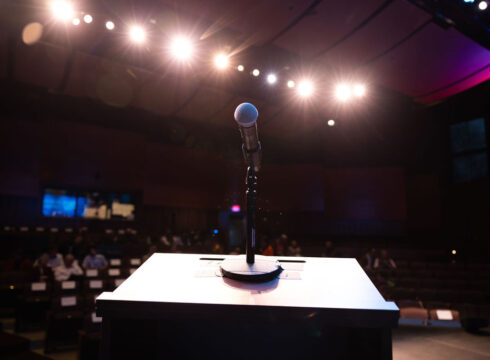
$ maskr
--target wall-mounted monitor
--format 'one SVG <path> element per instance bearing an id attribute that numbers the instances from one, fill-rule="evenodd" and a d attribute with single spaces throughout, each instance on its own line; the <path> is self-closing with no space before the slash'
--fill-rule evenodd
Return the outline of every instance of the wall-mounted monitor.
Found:
<path id="1" fill-rule="evenodd" d="M 89 219 L 95 219 L 106 220 L 111 219 L 134 220 L 135 206 L 134 196 L 127 193 L 101 192 L 79 191 L 71 191 L 60 189 L 44 189 L 42 215 L 50 217 L 75 217 Z"/>

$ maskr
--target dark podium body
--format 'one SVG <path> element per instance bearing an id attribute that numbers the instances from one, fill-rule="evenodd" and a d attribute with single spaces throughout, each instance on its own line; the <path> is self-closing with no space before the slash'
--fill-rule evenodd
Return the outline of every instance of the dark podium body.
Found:
<path id="1" fill-rule="evenodd" d="M 103 359 L 269 359 L 392 359 L 391 328 L 396 327 L 399 313 L 395 304 L 384 300 L 355 259 L 278 257 L 284 270 L 278 279 L 263 284 L 243 283 L 221 277 L 219 269 L 220 260 L 229 256 L 173 254 L 155 254 L 113 292 L 105 292 L 96 299 L 97 314 L 103 317 L 103 329 L 101 355 Z"/>

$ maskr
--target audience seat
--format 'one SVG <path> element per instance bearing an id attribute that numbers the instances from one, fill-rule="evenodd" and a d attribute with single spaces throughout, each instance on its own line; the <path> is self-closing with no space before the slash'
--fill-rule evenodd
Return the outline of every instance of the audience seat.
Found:
<path id="1" fill-rule="evenodd" d="M 60 311 L 53 311 L 48 314 L 45 342 L 45 353 L 47 354 L 59 350 L 71 348 L 75 348 L 78 343 L 78 331 L 83 327 L 83 312 L 79 310 L 64 310 Z"/>

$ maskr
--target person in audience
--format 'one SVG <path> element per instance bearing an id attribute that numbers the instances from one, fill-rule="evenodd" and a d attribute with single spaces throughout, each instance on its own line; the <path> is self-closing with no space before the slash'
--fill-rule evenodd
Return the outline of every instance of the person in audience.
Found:
<path id="1" fill-rule="evenodd" d="M 373 265 L 374 269 L 386 269 L 391 270 L 396 269 L 396 265 L 395 261 L 391 258 L 390 258 L 386 249 L 382 249 L 380 253 L 380 256 L 376 258 Z"/>
<path id="2" fill-rule="evenodd" d="M 360 261 L 361 265 L 362 266 L 367 270 L 369 270 L 373 268 L 376 257 L 376 250 L 375 248 L 371 248 L 363 255 Z"/>
<path id="3" fill-rule="evenodd" d="M 47 264 L 47 266 L 53 269 L 63 264 L 63 257 L 61 253 L 59 253 L 57 248 L 53 247 L 51 248 L 50 248 L 48 252 L 49 258 Z"/>
<path id="4" fill-rule="evenodd" d="M 83 236 L 79 235 L 77 235 L 74 239 L 72 243 L 69 247 L 68 249 L 68 253 L 72 254 L 75 258 L 76 260 L 81 261 L 86 253 L 87 253 L 87 247 L 84 241 L 84 240 Z"/>
<path id="5" fill-rule="evenodd" d="M 266 240 L 268 239 L 264 239 L 262 250 L 262 255 L 267 256 L 274 256 L 274 249 L 270 243 L 270 242 Z"/>
<path id="6" fill-rule="evenodd" d="M 287 240 L 287 236 L 284 234 L 282 234 L 282 235 L 274 240 L 274 243 L 275 247 L 274 251 L 277 256 L 284 256 L 286 252 Z M 283 236 L 284 238 L 285 236 L 285 242 L 284 240 Z"/>
<path id="7" fill-rule="evenodd" d="M 54 269 L 54 276 L 57 281 L 65 281 L 70 279 L 70 278 L 83 275 L 83 271 L 80 267 L 78 263 L 71 254 L 67 254 L 64 259 L 63 263 L 59 266 Z"/>
<path id="8" fill-rule="evenodd" d="M 33 266 L 33 275 L 32 277 L 34 281 L 49 281 L 53 280 L 54 277 L 52 269 L 48 265 L 49 255 L 46 253 L 44 253 L 36 260 Z"/>
<path id="9" fill-rule="evenodd" d="M 295 251 L 296 251 L 294 256 L 298 257 L 302 257 L 303 256 L 302 253 L 301 247 L 297 246 Z"/>
<path id="10" fill-rule="evenodd" d="M 230 252 L 230 255 L 239 255 L 241 251 L 240 247 L 235 247 L 233 251 Z"/>
<path id="11" fill-rule="evenodd" d="M 297 252 L 298 245 L 296 240 L 292 240 L 288 248 L 287 255 L 290 256 L 296 256 Z"/>
<path id="12" fill-rule="evenodd" d="M 104 255 L 100 254 L 98 254 L 96 249 L 95 247 L 91 247 L 89 251 L 89 253 L 84 259 L 82 265 L 84 269 L 96 269 L 101 270 L 105 269 L 108 265 L 108 263 Z"/>
<path id="13" fill-rule="evenodd" d="M 145 262 L 150 257 L 157 251 L 157 247 L 154 245 L 153 245 L 149 247 L 149 250 L 147 254 L 145 254 L 142 258 L 142 262 Z"/>
<path id="14" fill-rule="evenodd" d="M 339 257 L 336 249 L 333 242 L 329 240 L 328 239 L 325 243 L 322 253 L 322 257 Z"/>

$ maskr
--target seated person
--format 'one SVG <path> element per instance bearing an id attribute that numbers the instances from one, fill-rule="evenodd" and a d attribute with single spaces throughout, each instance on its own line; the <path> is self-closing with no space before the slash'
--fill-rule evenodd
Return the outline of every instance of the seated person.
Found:
<path id="1" fill-rule="evenodd" d="M 57 281 L 64 281 L 69 280 L 73 276 L 79 276 L 83 275 L 83 271 L 78 264 L 78 263 L 71 254 L 67 254 L 64 259 L 63 263 L 59 266 L 54 269 L 54 276 Z"/>
<path id="2" fill-rule="evenodd" d="M 380 256 L 375 259 L 374 264 L 374 269 L 386 269 L 391 270 L 396 269 L 396 264 L 393 259 L 390 258 L 386 249 L 382 249 L 380 252 Z"/>
<path id="3" fill-rule="evenodd" d="M 57 248 L 54 248 L 54 247 L 49 249 L 48 253 L 49 257 L 47 264 L 47 266 L 53 269 L 63 264 L 63 258 L 62 254 L 58 252 Z"/>
<path id="4" fill-rule="evenodd" d="M 89 251 L 89 253 L 84 259 L 82 265 L 84 269 L 96 269 L 101 270 L 105 269 L 108 265 L 108 263 L 104 255 L 100 254 L 98 254 L 96 249 L 95 247 L 91 247 Z"/>
<path id="5" fill-rule="evenodd" d="M 51 281 L 53 278 L 53 273 L 52 268 L 48 266 L 49 254 L 45 253 L 41 255 L 41 257 L 34 263 L 33 268 L 33 275 L 32 277 L 34 281 Z"/>
<path id="6" fill-rule="evenodd" d="M 325 243 L 324 248 L 322 252 L 322 257 L 339 257 L 338 253 L 332 241 L 327 240 Z"/>

